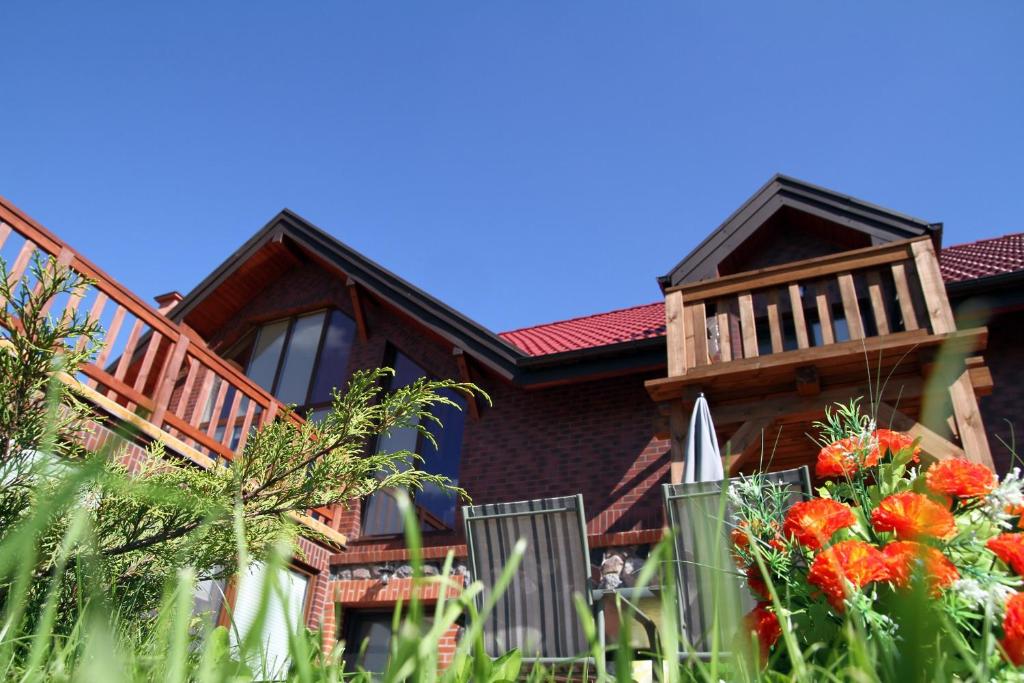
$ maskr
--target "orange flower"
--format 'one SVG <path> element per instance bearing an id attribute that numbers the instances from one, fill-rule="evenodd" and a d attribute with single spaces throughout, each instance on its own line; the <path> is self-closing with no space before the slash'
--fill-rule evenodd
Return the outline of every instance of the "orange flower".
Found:
<path id="1" fill-rule="evenodd" d="M 914 440 L 911 436 L 907 434 L 886 429 L 877 429 L 873 434 L 877 442 L 877 450 L 879 457 L 885 455 L 888 451 L 894 455 L 911 446 Z M 920 458 L 921 448 L 918 446 L 913 449 L 911 462 L 919 462 Z"/>
<path id="2" fill-rule="evenodd" d="M 923 495 L 909 492 L 892 495 L 882 500 L 871 515 L 871 523 L 875 530 L 882 532 L 892 531 L 901 539 L 914 539 L 924 536 L 939 538 L 947 538 L 955 533 L 955 525 L 953 516 L 947 509 Z"/>
<path id="3" fill-rule="evenodd" d="M 895 541 L 885 546 L 881 551 L 885 557 L 891 580 L 898 588 L 907 588 L 915 570 L 915 565 L 920 564 L 932 593 L 937 596 L 940 590 L 948 587 L 960 577 L 957 569 L 943 553 L 934 547 L 911 541 Z"/>
<path id="4" fill-rule="evenodd" d="M 847 594 L 849 584 L 855 589 L 859 589 L 871 582 L 888 580 L 889 573 L 884 554 L 870 545 L 860 540 L 849 540 L 840 542 L 821 552 L 812 562 L 808 575 L 808 582 L 822 590 L 836 611 L 844 611 L 843 601 Z"/>
<path id="5" fill-rule="evenodd" d="M 929 489 L 938 493 L 964 498 L 971 498 L 985 495 L 992 491 L 995 485 L 995 476 L 991 469 L 980 463 L 974 463 L 964 459 L 952 459 L 938 462 L 930 466 L 925 475 L 926 482 Z"/>
<path id="6" fill-rule="evenodd" d="M 1019 575 L 1024 576 L 1024 534 L 1014 533 L 1003 533 L 987 542 L 986 546 Z"/>
<path id="7" fill-rule="evenodd" d="M 786 535 L 794 538 L 801 544 L 813 550 L 820 549 L 837 531 L 855 524 L 856 518 L 852 510 L 845 504 L 826 498 L 818 498 L 794 504 L 787 514 L 782 528 Z"/>
<path id="8" fill-rule="evenodd" d="M 860 469 L 861 465 L 868 467 L 877 464 L 879 456 L 877 449 L 867 454 L 861 463 L 861 455 L 865 449 L 865 445 L 859 437 L 849 437 L 833 443 L 821 449 L 818 456 L 815 471 L 818 478 L 849 477 Z"/>
<path id="9" fill-rule="evenodd" d="M 1007 600 L 1003 624 L 1004 638 L 1001 642 L 1007 657 L 1015 666 L 1021 666 L 1024 662 L 1024 593 L 1017 592 Z"/>
<path id="10" fill-rule="evenodd" d="M 770 609 L 772 603 L 766 602 L 759 602 L 743 619 L 748 632 L 752 632 L 756 635 L 761 651 L 762 658 L 766 658 L 769 650 L 777 641 L 781 635 L 781 628 L 778 618 Z"/>

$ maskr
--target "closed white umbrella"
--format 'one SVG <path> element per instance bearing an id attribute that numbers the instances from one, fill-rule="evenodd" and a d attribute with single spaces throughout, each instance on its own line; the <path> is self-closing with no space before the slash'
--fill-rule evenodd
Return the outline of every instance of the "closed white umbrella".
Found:
<path id="1" fill-rule="evenodd" d="M 725 478 L 719 446 L 709 407 L 704 395 L 700 394 L 694 406 L 691 416 L 685 444 L 685 458 L 683 483 L 719 481 Z"/>

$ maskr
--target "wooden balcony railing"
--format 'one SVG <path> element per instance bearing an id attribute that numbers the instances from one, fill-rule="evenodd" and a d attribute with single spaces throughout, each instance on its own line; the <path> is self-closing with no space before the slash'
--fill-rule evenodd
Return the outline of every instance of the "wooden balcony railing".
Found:
<path id="1" fill-rule="evenodd" d="M 81 367 L 77 379 L 84 395 L 105 412 L 203 466 L 230 462 L 244 446 L 251 429 L 274 419 L 279 409 L 278 401 L 236 367 L 213 352 L 197 334 L 185 325 L 174 323 L 4 199 L 0 197 L 0 253 L 8 256 L 9 278 L 13 283 L 27 273 L 33 257 L 54 260 L 96 283 L 79 297 L 66 297 L 51 304 L 51 312 L 59 316 L 59 307 L 68 312 L 81 312 L 103 325 L 104 343 L 92 362 Z M 337 533 L 338 509 L 320 508 L 300 520 L 342 543 L 345 538 Z"/>
<path id="2" fill-rule="evenodd" d="M 896 335 L 910 337 L 920 334 L 944 334 L 956 331 L 930 238 L 919 238 L 802 261 L 675 287 L 666 291 L 668 377 L 680 377 L 699 368 L 766 356 L 819 349 L 848 342 Z"/>

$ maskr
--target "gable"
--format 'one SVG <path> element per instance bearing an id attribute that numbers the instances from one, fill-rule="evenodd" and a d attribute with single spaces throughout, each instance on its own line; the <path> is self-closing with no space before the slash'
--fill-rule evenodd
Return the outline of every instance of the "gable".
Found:
<path id="1" fill-rule="evenodd" d="M 797 260 L 931 234 L 938 240 L 942 224 L 934 224 L 867 203 L 861 200 L 782 175 L 776 175 L 729 217 L 667 274 L 658 279 L 662 288 Z"/>

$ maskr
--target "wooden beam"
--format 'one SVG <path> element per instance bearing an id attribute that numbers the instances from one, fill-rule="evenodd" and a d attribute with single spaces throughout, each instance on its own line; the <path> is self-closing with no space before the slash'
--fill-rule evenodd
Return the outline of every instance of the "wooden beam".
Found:
<path id="1" fill-rule="evenodd" d="M 670 483 L 675 484 L 682 483 L 685 460 L 685 441 L 688 425 L 685 407 L 680 399 L 671 403 L 669 417 L 670 441 Z"/>
<path id="2" fill-rule="evenodd" d="M 773 421 L 770 417 L 762 416 L 755 416 L 740 425 L 725 445 L 728 459 L 727 470 L 729 476 L 735 475 L 738 471 L 756 457 L 763 452 L 763 435 L 772 425 Z"/>
<path id="3" fill-rule="evenodd" d="M 458 368 L 461 382 L 470 383 L 472 382 L 468 360 L 466 355 L 461 347 L 454 347 L 452 353 Z M 480 419 L 480 409 L 475 395 L 471 393 L 465 395 L 467 402 L 467 410 L 472 420 L 476 421 Z"/>
<path id="4" fill-rule="evenodd" d="M 796 385 L 797 393 L 802 396 L 814 396 L 820 393 L 821 389 L 820 375 L 816 367 L 812 366 L 804 366 L 796 368 Z"/>
<path id="5" fill-rule="evenodd" d="M 965 454 L 962 448 L 954 444 L 939 434 L 901 412 L 886 402 L 880 402 L 877 407 L 876 421 L 879 428 L 889 428 L 906 433 L 915 438 L 921 437 L 920 445 L 923 452 L 935 460 L 943 460 L 953 458 L 964 458 Z"/>
<path id="6" fill-rule="evenodd" d="M 346 286 L 349 292 L 358 334 L 360 341 L 365 342 L 369 339 L 369 332 L 359 286 L 357 282 L 349 276 L 346 281 Z"/>

